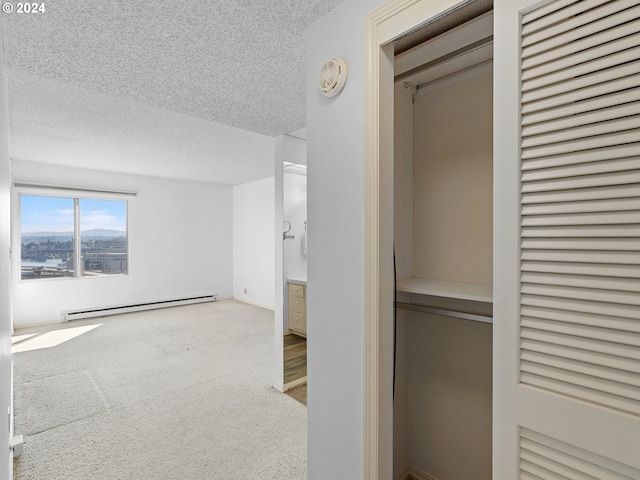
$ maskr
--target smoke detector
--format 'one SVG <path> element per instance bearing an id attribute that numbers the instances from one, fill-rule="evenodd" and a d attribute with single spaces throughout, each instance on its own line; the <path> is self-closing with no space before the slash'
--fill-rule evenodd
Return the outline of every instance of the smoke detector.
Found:
<path id="1" fill-rule="evenodd" d="M 325 62 L 321 68 L 318 79 L 319 87 L 323 95 L 327 97 L 332 97 L 338 94 L 343 88 L 346 82 L 347 76 L 347 64 L 343 59 L 337 58 L 332 58 Z"/>

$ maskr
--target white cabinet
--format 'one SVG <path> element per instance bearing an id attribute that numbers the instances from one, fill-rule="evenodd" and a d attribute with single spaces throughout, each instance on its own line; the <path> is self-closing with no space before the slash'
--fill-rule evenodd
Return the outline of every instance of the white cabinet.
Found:
<path id="1" fill-rule="evenodd" d="M 288 322 L 289 330 L 299 335 L 306 336 L 306 285 L 301 283 L 295 283 L 292 281 L 288 281 Z"/>

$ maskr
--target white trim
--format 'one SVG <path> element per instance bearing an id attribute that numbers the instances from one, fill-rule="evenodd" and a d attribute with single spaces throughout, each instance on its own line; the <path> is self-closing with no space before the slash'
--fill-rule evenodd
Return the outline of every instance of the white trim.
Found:
<path id="1" fill-rule="evenodd" d="M 405 469 L 404 469 L 399 473 L 395 475 L 394 474 L 393 480 L 410 480 L 411 476 L 410 474 L 411 468 L 407 466 Z"/>
<path id="2" fill-rule="evenodd" d="M 68 189 L 64 187 L 56 187 L 38 184 L 29 184 L 15 181 L 11 189 L 12 237 L 13 246 L 11 250 L 12 274 L 14 283 L 25 283 L 84 280 L 96 278 L 117 278 L 131 276 L 135 268 L 131 259 L 135 257 L 131 231 L 132 219 L 132 204 L 135 200 L 135 193 L 117 193 L 113 191 L 86 189 Z M 74 212 L 73 229 L 74 275 L 66 277 L 38 278 L 22 278 L 22 204 L 21 195 L 72 199 Z M 103 200 L 124 202 L 126 211 L 126 228 L 125 235 L 126 239 L 127 271 L 123 273 L 96 275 L 84 275 L 80 266 L 80 255 L 75 255 L 80 248 L 80 227 L 79 223 L 80 207 L 78 203 L 82 200 Z M 60 190 L 55 192 L 55 187 Z"/>
<path id="3" fill-rule="evenodd" d="M 408 466 L 398 474 L 394 476 L 394 480 L 439 480 L 435 477 L 431 476 L 414 467 L 410 467 Z"/>
<path id="4" fill-rule="evenodd" d="M 388 269 L 387 262 L 392 262 L 387 242 L 393 231 L 393 201 L 385 196 L 393 194 L 393 188 L 388 191 L 387 183 L 393 181 L 393 175 L 386 171 L 393 158 L 393 94 L 394 60 L 391 42 L 430 19 L 443 14 L 460 2 L 455 0 L 391 0 L 367 16 L 364 23 L 364 172 L 364 213 L 363 217 L 364 239 L 364 372 L 363 447 L 363 480 L 381 480 L 391 477 L 392 433 L 388 427 L 392 424 L 393 406 L 391 396 L 391 386 L 386 384 L 386 371 L 390 366 L 381 361 L 381 353 L 389 351 L 385 327 L 392 315 L 392 304 L 386 296 L 392 296 L 392 288 L 387 292 L 386 286 L 393 283 L 393 271 Z"/>
<path id="5" fill-rule="evenodd" d="M 272 384 L 272 387 L 281 393 L 283 393 L 285 392 L 284 387 L 284 385 L 276 380 L 274 380 Z"/>
<path id="6" fill-rule="evenodd" d="M 299 386 L 303 385 L 307 383 L 307 376 L 305 376 L 298 379 L 292 381 L 285 384 L 282 391 L 286 392 L 295 388 Z"/>
<path id="7" fill-rule="evenodd" d="M 420 470 L 415 468 L 416 467 L 411 467 L 409 470 L 409 479 L 414 480 L 438 480 L 437 478 L 427 474 Z"/>
<path id="8" fill-rule="evenodd" d="M 269 306 L 255 302 L 247 300 L 238 297 L 232 296 L 234 297 L 228 297 L 231 298 L 237 301 L 251 305 L 259 307 L 273 311 L 275 311 L 275 307 L 273 306 Z"/>
<path id="9" fill-rule="evenodd" d="M 81 195 L 92 194 L 99 194 L 116 195 L 120 196 L 124 195 L 129 196 L 136 196 L 138 192 L 131 191 L 111 190 L 63 186 L 61 185 L 45 184 L 26 182 L 15 180 L 13 184 L 14 188 L 25 189 L 50 190 L 60 190 L 60 193 Z M 53 191 L 51 194 L 55 194 Z"/>

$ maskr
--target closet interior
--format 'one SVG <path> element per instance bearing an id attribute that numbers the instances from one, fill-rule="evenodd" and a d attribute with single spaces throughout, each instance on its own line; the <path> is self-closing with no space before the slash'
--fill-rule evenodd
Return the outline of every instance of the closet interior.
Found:
<path id="1" fill-rule="evenodd" d="M 493 210 L 493 83 L 493 12 L 489 11 L 443 31 L 436 24 L 430 27 L 437 33 L 418 45 L 395 56 L 394 209 L 394 242 L 396 273 L 396 354 L 394 400 L 394 478 L 421 478 L 443 480 L 485 480 L 491 478 L 492 438 L 492 329 Z"/>

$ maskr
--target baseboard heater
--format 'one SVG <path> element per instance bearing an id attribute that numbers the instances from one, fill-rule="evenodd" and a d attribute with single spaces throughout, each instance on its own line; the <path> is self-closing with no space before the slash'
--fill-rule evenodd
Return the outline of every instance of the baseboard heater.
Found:
<path id="1" fill-rule="evenodd" d="M 62 322 L 67 322 L 72 320 L 125 313 L 178 306 L 200 303 L 213 302 L 217 301 L 217 295 L 207 295 L 195 297 L 158 301 L 138 304 L 114 306 L 95 308 L 89 308 L 77 310 L 61 312 L 61 318 Z"/>

